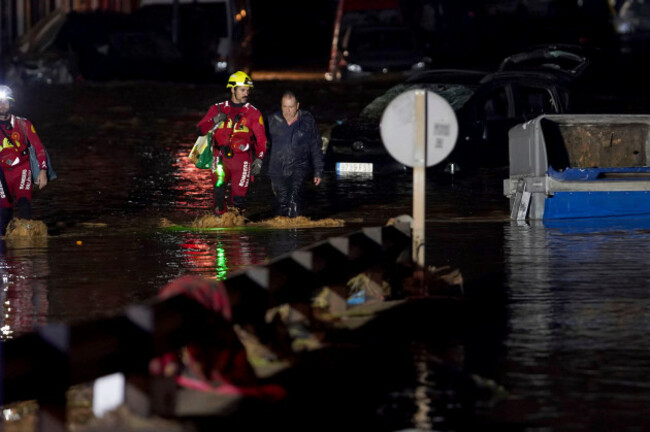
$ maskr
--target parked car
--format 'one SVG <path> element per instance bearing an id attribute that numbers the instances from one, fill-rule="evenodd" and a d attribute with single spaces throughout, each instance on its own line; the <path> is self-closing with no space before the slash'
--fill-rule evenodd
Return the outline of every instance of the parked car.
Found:
<path id="1" fill-rule="evenodd" d="M 391 74 L 405 74 L 430 69 L 431 59 L 425 55 L 424 49 L 419 43 L 415 34 L 409 27 L 397 25 L 364 25 L 362 26 L 351 26 L 347 28 L 342 38 L 336 54 L 336 58 L 334 76 L 338 79 L 364 78 L 373 76 Z"/>
<path id="2" fill-rule="evenodd" d="M 565 74 L 571 77 L 578 77 L 582 76 L 590 65 L 594 53 L 587 53 L 587 51 L 583 46 L 572 44 L 546 44 L 534 46 L 522 52 L 514 54 L 505 58 L 499 66 L 498 70 L 502 71 L 525 70 L 550 70 Z"/>
<path id="3" fill-rule="evenodd" d="M 411 89 L 422 88 L 435 92 L 447 100 L 456 113 L 459 126 L 459 134 L 455 148 L 445 161 L 437 165 L 451 172 L 479 167 L 498 167 L 508 165 L 508 130 L 514 126 L 545 113 L 562 113 L 571 111 L 570 89 L 574 79 L 565 74 L 552 71 L 536 70 L 497 71 L 492 73 L 462 70 L 434 70 L 421 73 L 393 87 L 364 107 L 356 118 L 339 121 L 331 130 L 326 151 L 326 162 L 328 167 L 343 170 L 381 171 L 405 168 L 393 160 L 385 149 L 380 136 L 379 125 L 383 111 L 391 100 L 398 95 Z"/>

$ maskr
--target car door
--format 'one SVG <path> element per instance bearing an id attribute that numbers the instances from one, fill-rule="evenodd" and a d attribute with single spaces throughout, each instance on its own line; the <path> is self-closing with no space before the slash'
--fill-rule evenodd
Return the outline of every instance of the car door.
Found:
<path id="1" fill-rule="evenodd" d="M 513 87 L 514 95 L 516 116 L 520 123 L 533 119 L 543 114 L 554 114 L 564 112 L 563 108 L 564 102 L 561 97 L 555 86 L 551 85 L 520 83 Z"/>
<path id="2" fill-rule="evenodd" d="M 517 123 L 514 97 L 511 82 L 493 82 L 480 88 L 473 97 L 471 103 L 471 108 L 466 114 L 470 116 L 466 123 L 468 127 L 462 136 L 463 158 L 466 164 L 482 166 L 496 166 L 507 165 L 508 161 L 507 154 L 507 136 L 509 129 Z"/>

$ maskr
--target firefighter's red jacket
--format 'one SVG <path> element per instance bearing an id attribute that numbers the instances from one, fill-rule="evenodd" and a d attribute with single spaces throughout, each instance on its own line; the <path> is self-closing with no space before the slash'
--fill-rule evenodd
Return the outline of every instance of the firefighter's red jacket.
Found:
<path id="1" fill-rule="evenodd" d="M 47 170 L 47 161 L 45 151 L 41 141 L 35 130 L 34 126 L 28 119 L 12 115 L 8 125 L 4 124 L 0 124 L 1 131 L 0 132 L 0 165 L 4 168 L 17 166 L 23 163 L 28 162 L 30 157 L 28 149 L 28 145 L 33 146 L 38 162 L 39 167 L 43 170 Z"/>
<path id="2" fill-rule="evenodd" d="M 265 132 L 264 121 L 261 112 L 248 102 L 241 107 L 235 106 L 228 101 L 225 101 L 212 106 L 204 117 L 197 125 L 202 135 L 206 134 L 215 126 L 214 119 L 219 113 L 223 113 L 227 116 L 225 120 L 219 124 L 213 135 L 216 146 L 230 146 L 234 153 L 241 153 L 250 152 L 255 155 L 254 158 L 263 158 L 266 151 L 267 138 Z"/>

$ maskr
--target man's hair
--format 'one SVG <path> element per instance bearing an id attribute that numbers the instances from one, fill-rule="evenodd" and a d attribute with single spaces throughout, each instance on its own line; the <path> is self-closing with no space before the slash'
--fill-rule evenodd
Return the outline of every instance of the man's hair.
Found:
<path id="1" fill-rule="evenodd" d="M 294 92 L 288 90 L 284 92 L 281 99 L 289 98 L 293 98 L 297 103 L 298 101 L 298 100 Z"/>

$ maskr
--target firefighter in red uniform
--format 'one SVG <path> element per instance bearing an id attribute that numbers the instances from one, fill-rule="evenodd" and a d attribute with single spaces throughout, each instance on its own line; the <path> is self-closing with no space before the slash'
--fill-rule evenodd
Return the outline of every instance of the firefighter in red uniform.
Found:
<path id="1" fill-rule="evenodd" d="M 227 211 L 226 194 L 227 184 L 231 183 L 230 204 L 241 212 L 245 210 L 247 189 L 249 185 L 249 179 L 259 176 L 261 169 L 267 141 L 262 113 L 247 101 L 253 85 L 251 78 L 245 72 L 237 71 L 229 77 L 227 88 L 231 89 L 231 96 L 230 100 L 213 105 L 202 120 L 197 125 L 200 135 L 206 135 L 209 131 L 213 131 L 212 147 L 214 158 L 211 178 L 214 185 L 214 214 L 221 215 Z"/>
<path id="2" fill-rule="evenodd" d="M 15 101 L 13 93 L 9 87 L 0 85 L 0 165 L 1 169 L 0 182 L 0 217 L 1 235 L 5 235 L 7 225 L 13 216 L 15 207 L 18 211 L 18 218 L 31 220 L 32 174 L 30 163 L 29 145 L 34 148 L 40 171 L 35 182 L 41 190 L 48 184 L 47 169 L 47 159 L 45 150 L 32 124 L 28 119 L 16 116 L 11 113 L 12 106 Z"/>

